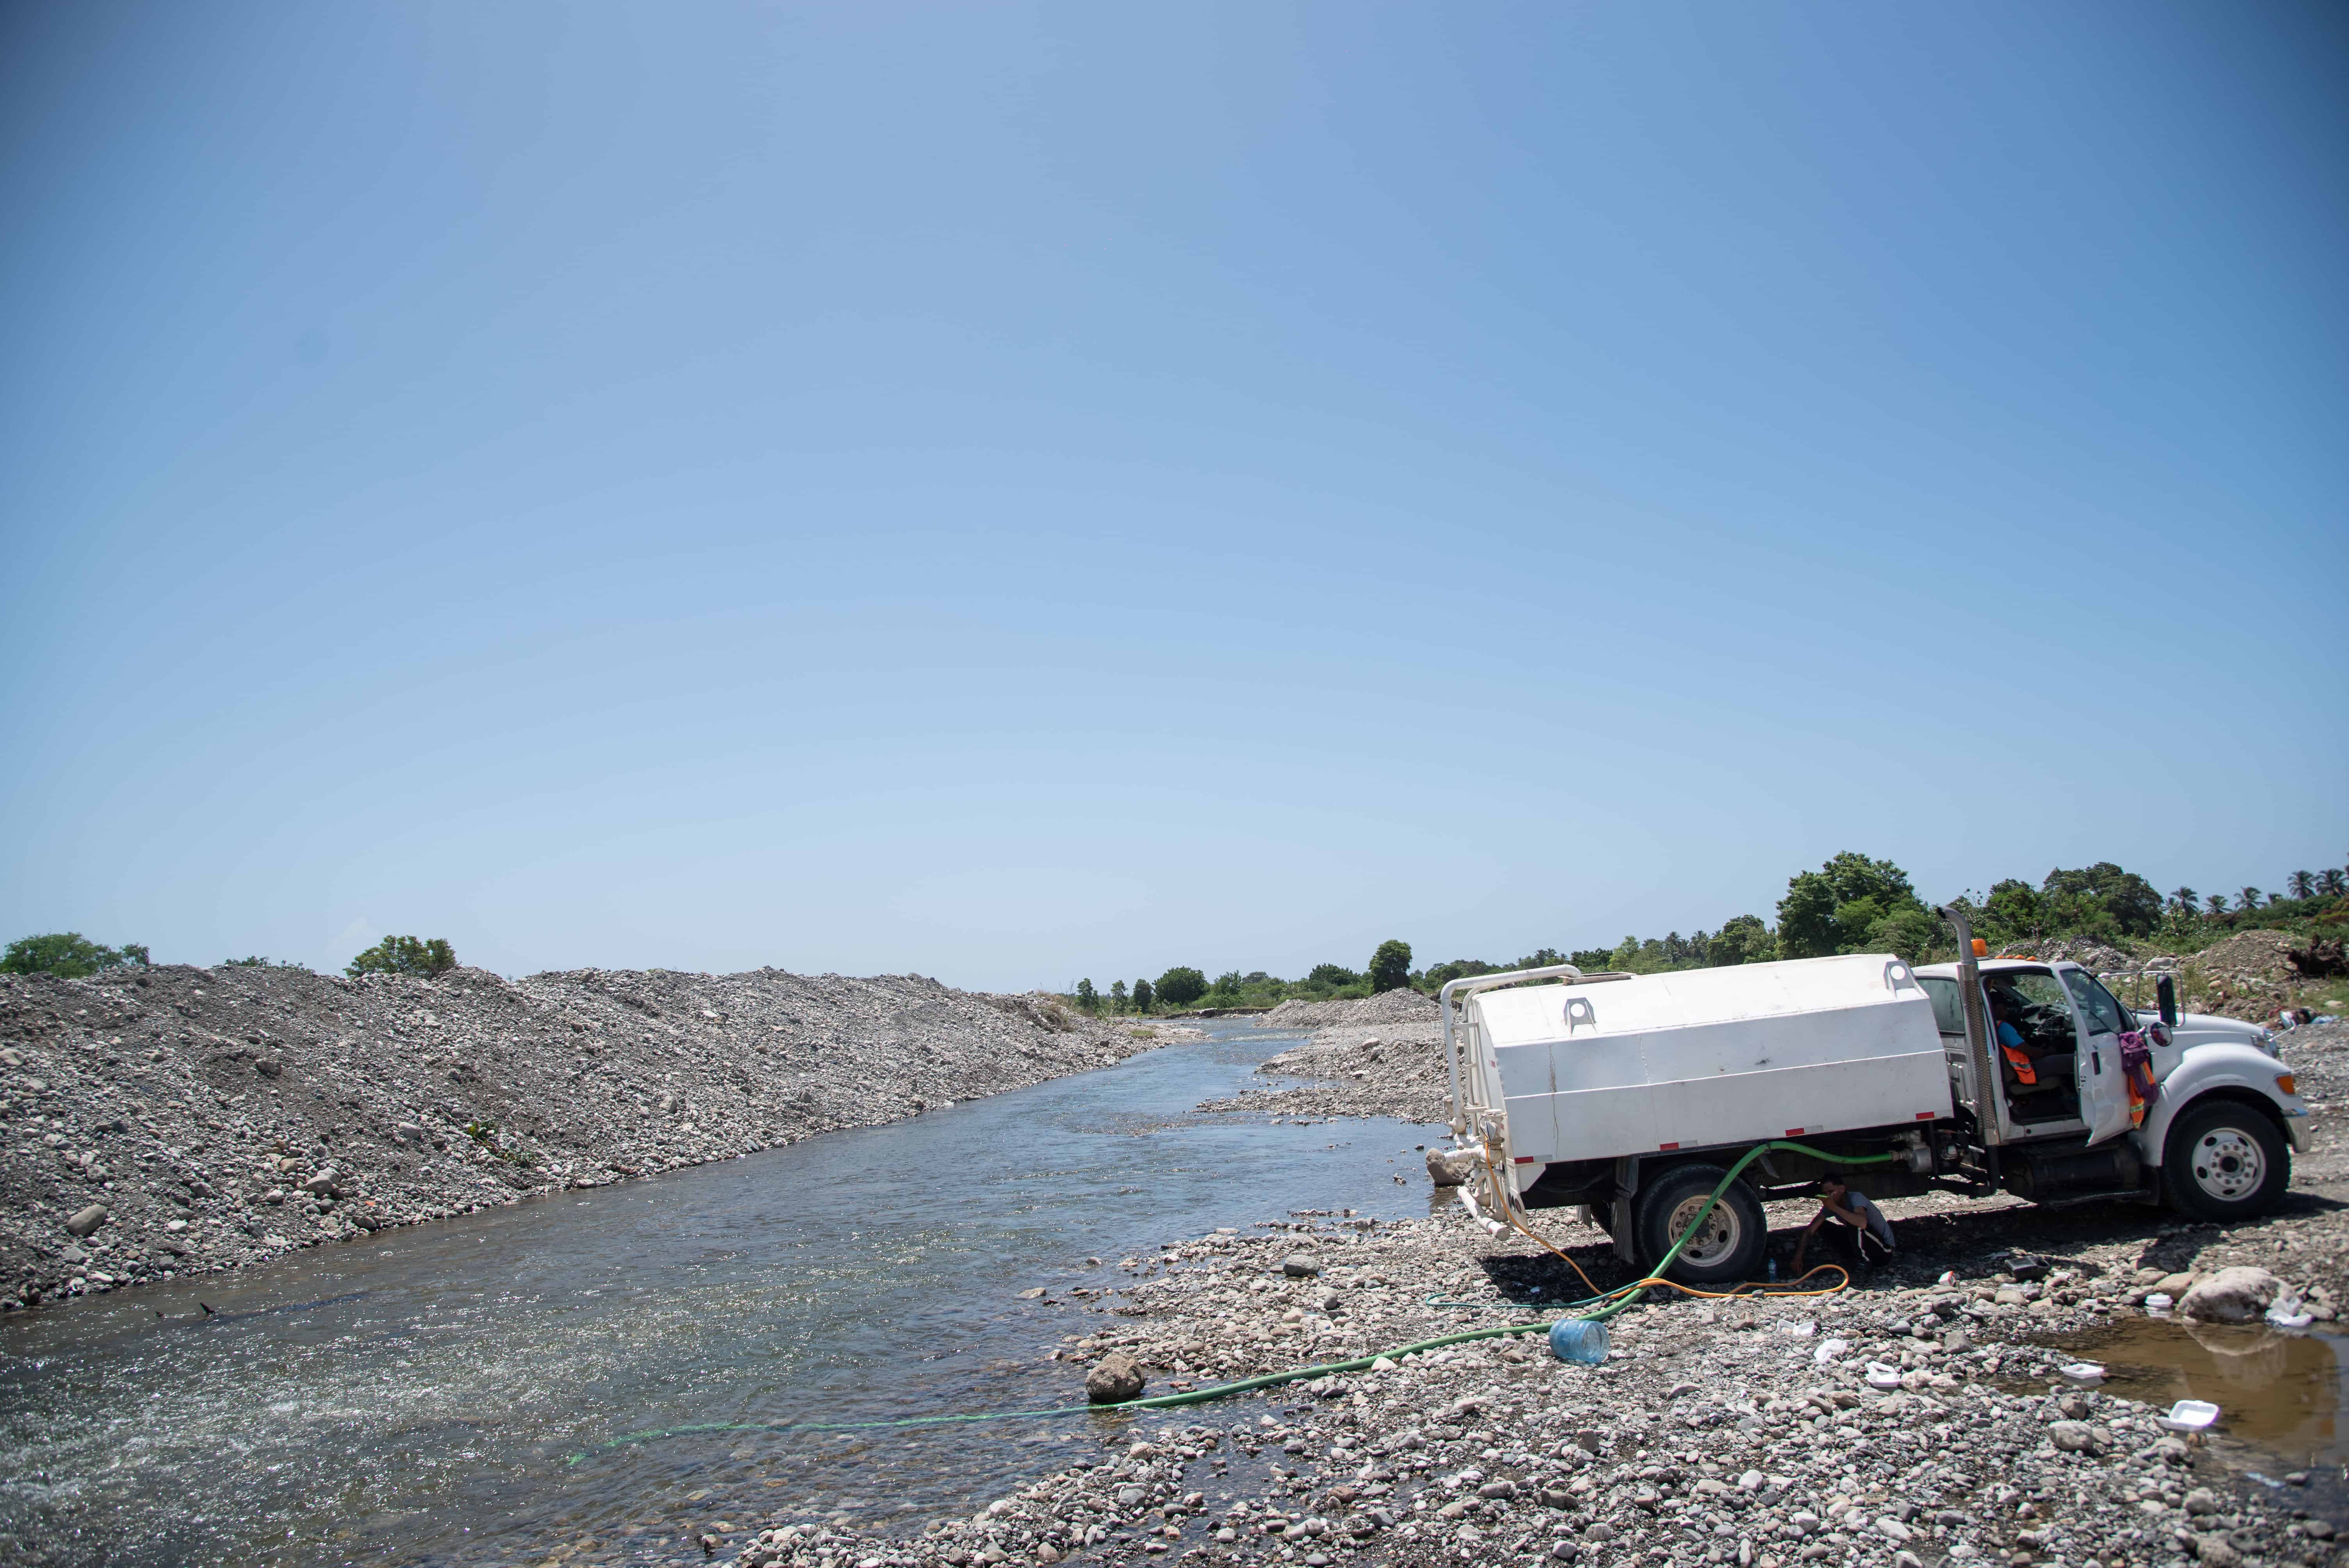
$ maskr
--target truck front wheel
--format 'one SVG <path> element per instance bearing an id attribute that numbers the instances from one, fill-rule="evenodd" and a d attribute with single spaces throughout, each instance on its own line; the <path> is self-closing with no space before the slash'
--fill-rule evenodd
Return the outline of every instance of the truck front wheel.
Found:
<path id="1" fill-rule="evenodd" d="M 2162 1171 L 2164 1186 L 2173 1207 L 2201 1220 L 2226 1221 L 2264 1214 L 2280 1202 L 2290 1181 L 2290 1150 L 2271 1119 L 2255 1108 L 2239 1101 L 2220 1099 L 2189 1107 L 2171 1126 L 2167 1140 Z"/>
<path id="2" fill-rule="evenodd" d="M 1752 1277 L 1767 1248 L 1767 1221 L 1760 1201 L 1744 1181 L 1732 1182 L 1671 1266 L 1669 1277 L 1688 1284 L 1711 1286 L 1742 1282 Z M 1708 1164 L 1683 1164 L 1660 1175 L 1639 1193 L 1634 1218 L 1634 1234 L 1642 1266 L 1651 1271 L 1692 1222 L 1727 1172 L 1723 1167 Z"/>

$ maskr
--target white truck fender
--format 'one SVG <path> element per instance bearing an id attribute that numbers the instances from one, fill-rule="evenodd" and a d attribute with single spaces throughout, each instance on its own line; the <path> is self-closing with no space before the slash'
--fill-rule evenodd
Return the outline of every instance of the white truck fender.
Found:
<path id="1" fill-rule="evenodd" d="M 2160 1165 L 2170 1124 L 2188 1107 L 2216 1089 L 2230 1088 L 2252 1092 L 2273 1107 L 2295 1151 L 2306 1152 L 2308 1110 L 2296 1095 L 2285 1095 L 2275 1080 L 2291 1070 L 2284 1064 L 2250 1045 L 2218 1043 L 2192 1047 L 2185 1051 L 2179 1063 L 2160 1083 L 2160 1095 L 2136 1134 L 2143 1161 L 2149 1166 Z"/>

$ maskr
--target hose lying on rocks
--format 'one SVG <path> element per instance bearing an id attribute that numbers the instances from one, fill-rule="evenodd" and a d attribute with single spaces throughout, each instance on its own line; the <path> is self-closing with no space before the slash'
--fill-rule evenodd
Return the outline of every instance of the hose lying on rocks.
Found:
<path id="1" fill-rule="evenodd" d="M 1353 1358 L 1262 1375 L 1198 1389 L 1113 1403 L 1034 1409 L 965 1413 L 861 1421 L 717 1422 L 694 1424 L 628 1433 L 569 1456 L 565 1465 L 574 1465 L 599 1452 L 661 1439 L 710 1432 L 764 1431 L 849 1431 L 1171 1408 L 1218 1400 L 1248 1392 L 1372 1368 L 1374 1364 L 1476 1341 L 1517 1335 L 1547 1335 L 1557 1321 L 1604 1321 L 1638 1302 L 1647 1286 L 1665 1286 L 1692 1295 L 1716 1299 L 1739 1295 L 1809 1296 L 1837 1294 L 1847 1286 L 1848 1275 L 1837 1265 L 1822 1265 L 1795 1281 L 1776 1284 L 1750 1282 L 1725 1292 L 1702 1291 L 1662 1277 L 1721 1198 L 1749 1163 L 1770 1150 L 1788 1150 L 1840 1164 L 1882 1163 L 1905 1157 L 1901 1152 L 1871 1156 L 1837 1155 L 1790 1141 L 1776 1140 L 1752 1148 L 1733 1165 L 1648 1276 L 1570 1305 L 1598 1309 L 1550 1321 L 1488 1326 L 1428 1339 Z M 1824 1271 L 1845 1276 L 1839 1283 L 1822 1289 L 1804 1288 L 1804 1282 Z M 1518 1222 L 1517 1228 L 1554 1253 L 1557 1250 Z"/>

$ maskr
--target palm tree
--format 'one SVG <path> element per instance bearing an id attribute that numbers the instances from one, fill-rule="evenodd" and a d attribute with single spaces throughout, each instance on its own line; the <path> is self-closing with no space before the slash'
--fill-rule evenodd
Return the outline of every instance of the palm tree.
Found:
<path id="1" fill-rule="evenodd" d="M 2254 887 L 2246 886 L 2240 890 L 2239 906 L 2247 912 L 2258 909 L 2263 902 L 2263 895 L 2261 890 Z"/>
<path id="2" fill-rule="evenodd" d="M 2296 900 L 2304 900 L 2313 896 L 2317 884 L 2317 879 L 2310 872 L 2304 870 L 2293 872 L 2288 880 L 2288 887 L 2291 897 Z"/>
<path id="3" fill-rule="evenodd" d="M 2344 870 L 2335 868 L 2327 870 L 2321 874 L 2320 886 L 2322 892 L 2327 896 L 2340 896 L 2349 890 L 2349 875 L 2344 875 Z"/>
<path id="4" fill-rule="evenodd" d="M 2228 908 L 2228 899 L 2224 894 L 2212 893 L 2206 896 L 2207 913 L 2214 916 L 2225 913 Z"/>
<path id="5" fill-rule="evenodd" d="M 2189 914 L 2195 913 L 2199 896 L 2196 891 L 2189 886 L 2182 886 L 2169 894 L 2174 905 L 2181 913 Z"/>

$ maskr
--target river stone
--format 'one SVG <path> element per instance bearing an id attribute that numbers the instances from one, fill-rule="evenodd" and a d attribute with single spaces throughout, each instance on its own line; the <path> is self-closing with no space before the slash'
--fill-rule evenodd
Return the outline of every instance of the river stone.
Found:
<path id="1" fill-rule="evenodd" d="M 2102 1452 L 2104 1435 L 2095 1426 L 2075 1418 L 2053 1422 L 2048 1429 L 2049 1439 L 2059 1450 L 2094 1454 Z"/>
<path id="2" fill-rule="evenodd" d="M 1588 1542 L 1603 1543 L 1615 1540 L 1618 1534 L 1614 1527 L 1603 1521 L 1595 1522 L 1585 1528 L 1582 1538 Z"/>
<path id="3" fill-rule="evenodd" d="M 1317 1276 L 1320 1271 L 1319 1263 L 1309 1254 L 1300 1253 L 1289 1255 L 1282 1261 L 1281 1267 L 1284 1274 L 1288 1277 L 1299 1278 Z"/>
<path id="4" fill-rule="evenodd" d="M 2237 1568 L 2242 1560 L 2240 1555 L 2224 1537 L 2214 1533 L 2194 1536 L 2194 1552 L 2198 1560 L 2210 1568 Z"/>
<path id="5" fill-rule="evenodd" d="M 66 1221 L 66 1228 L 69 1233 L 78 1237 L 88 1237 L 110 1217 L 106 1208 L 98 1204 L 92 1204 L 77 1212 Z"/>
<path id="6" fill-rule="evenodd" d="M 1107 1355 L 1088 1372 L 1084 1382 L 1089 1401 L 1098 1404 L 1119 1403 L 1137 1398 L 1146 1385 L 1146 1378 L 1139 1364 L 1126 1351 L 1115 1350 Z"/>
<path id="7" fill-rule="evenodd" d="M 2258 1319 L 2282 1286 L 2276 1276 L 2262 1268 L 2238 1265 L 2224 1268 L 2190 1288 L 2179 1305 L 2181 1315 L 2190 1319 L 2234 1323 Z"/>
<path id="8" fill-rule="evenodd" d="M 1454 1152 L 1431 1147 L 1426 1153 L 1426 1166 L 1433 1183 L 1438 1187 L 1455 1187 L 1466 1184 L 1475 1171 L 1475 1157 L 1465 1152 Z"/>
<path id="9" fill-rule="evenodd" d="M 330 1164 L 320 1168 L 318 1171 L 302 1184 L 305 1190 L 316 1195 L 324 1196 L 333 1192 L 340 1174 L 336 1167 Z"/>

